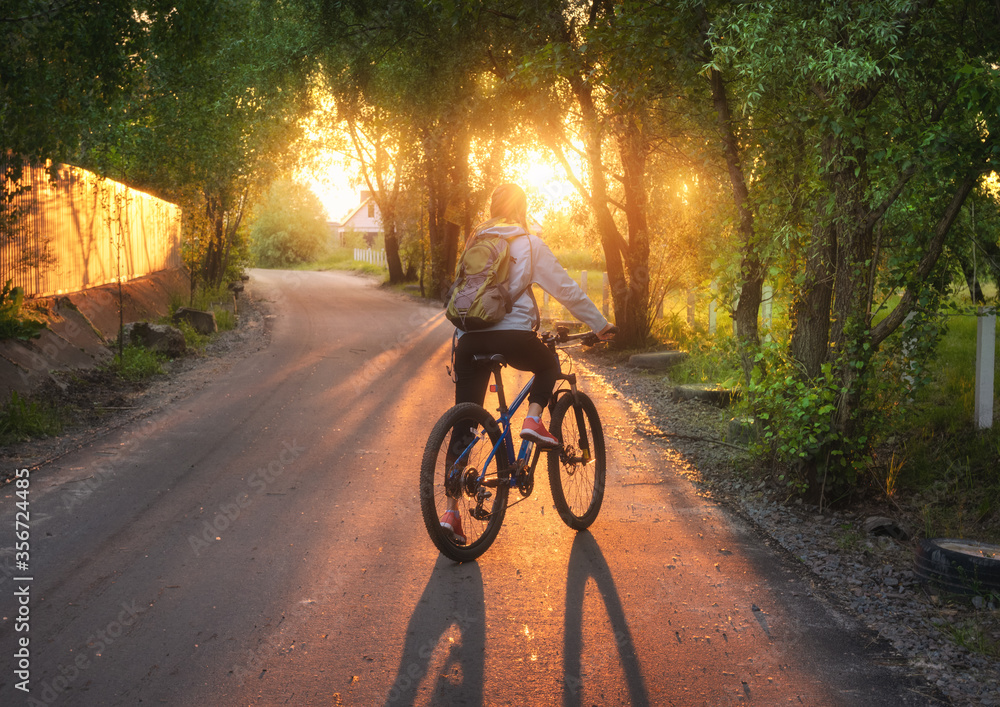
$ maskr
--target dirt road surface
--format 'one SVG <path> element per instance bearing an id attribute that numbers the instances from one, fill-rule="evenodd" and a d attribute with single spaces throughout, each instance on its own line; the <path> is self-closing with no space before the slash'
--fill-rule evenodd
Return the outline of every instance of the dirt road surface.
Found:
<path id="1" fill-rule="evenodd" d="M 671 453 L 635 436 L 628 408 L 593 376 L 581 381 L 597 402 L 609 442 L 609 484 L 602 513 L 589 532 L 574 533 L 559 521 L 543 477 L 528 500 L 510 509 L 497 542 L 478 562 L 459 565 L 439 557 L 424 531 L 417 495 L 418 464 L 430 426 L 452 403 L 453 387 L 446 372 L 452 330 L 439 311 L 348 274 L 255 271 L 250 286 L 267 311 L 270 344 L 224 368 L 160 409 L 31 470 L 24 497 L 9 483 L 0 500 L 0 544 L 9 567 L 22 529 L 31 553 L 23 569 L 0 576 L 1 704 L 120 705 L 777 705 L 933 705 L 924 688 L 883 645 L 818 595 L 796 567 L 718 505 L 699 496 Z M 18 505 L 27 496 L 28 522 L 16 527 Z"/>

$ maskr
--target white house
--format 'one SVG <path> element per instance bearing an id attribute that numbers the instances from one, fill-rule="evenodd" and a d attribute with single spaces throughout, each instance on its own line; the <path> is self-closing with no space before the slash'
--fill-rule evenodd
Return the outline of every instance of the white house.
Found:
<path id="1" fill-rule="evenodd" d="M 370 241 L 382 232 L 381 215 L 378 206 L 369 191 L 362 191 L 359 205 L 353 210 L 339 223 L 331 224 L 335 231 L 338 242 L 343 243 L 344 234 L 349 231 L 366 235 L 366 239 Z"/>

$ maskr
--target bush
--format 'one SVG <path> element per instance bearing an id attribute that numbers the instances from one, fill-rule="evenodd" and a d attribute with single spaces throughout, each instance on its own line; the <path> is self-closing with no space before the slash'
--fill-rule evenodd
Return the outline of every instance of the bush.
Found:
<path id="1" fill-rule="evenodd" d="M 203 348 L 210 340 L 210 336 L 199 333 L 189 321 L 185 320 L 170 323 L 181 331 L 184 336 L 186 345 L 190 348 L 197 349 Z"/>
<path id="2" fill-rule="evenodd" d="M 219 331 L 229 331 L 235 329 L 237 324 L 237 318 L 235 314 L 227 309 L 213 309 L 216 319 L 216 323 Z"/>
<path id="3" fill-rule="evenodd" d="M 8 280 L 0 291 L 0 339 L 12 339 L 27 340 L 38 337 L 45 324 L 25 315 L 23 311 L 24 294 L 21 287 L 12 287 L 12 281 Z"/>
<path id="4" fill-rule="evenodd" d="M 59 434 L 63 427 L 61 418 L 55 410 L 46 406 L 19 395 L 16 391 L 12 391 L 10 400 L 0 411 L 0 443 L 5 445 L 39 436 L 50 436 Z"/>
<path id="5" fill-rule="evenodd" d="M 165 359 L 163 355 L 138 346 L 125 346 L 122 355 L 116 354 L 112 362 L 107 366 L 122 379 L 133 382 L 142 381 L 164 372 L 162 364 Z"/>
<path id="6" fill-rule="evenodd" d="M 315 259 L 324 251 L 331 236 L 322 203 L 307 186 L 284 180 L 279 180 L 273 184 L 266 198 L 256 209 L 250 230 L 251 250 L 252 257 L 258 266 L 269 268 L 281 268 Z"/>
<path id="7" fill-rule="evenodd" d="M 560 251 L 555 254 L 557 259 L 564 268 L 568 270 L 578 270 L 599 271 L 603 272 L 606 269 L 604 260 L 602 256 L 586 250 L 571 250 L 569 251 Z"/>

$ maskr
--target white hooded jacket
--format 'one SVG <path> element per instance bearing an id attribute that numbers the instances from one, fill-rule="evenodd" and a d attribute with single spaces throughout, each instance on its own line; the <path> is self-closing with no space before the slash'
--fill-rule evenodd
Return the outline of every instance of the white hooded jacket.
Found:
<path id="1" fill-rule="evenodd" d="M 536 235 L 526 232 L 526 236 L 510 238 L 510 269 L 508 279 L 508 290 L 512 296 L 521 293 L 513 303 L 511 311 L 498 324 L 480 331 L 524 330 L 530 331 L 536 328 L 539 318 L 537 307 L 530 291 L 530 284 L 536 284 L 570 311 L 573 316 L 598 333 L 609 323 L 597 307 L 565 270 L 545 243 Z"/>

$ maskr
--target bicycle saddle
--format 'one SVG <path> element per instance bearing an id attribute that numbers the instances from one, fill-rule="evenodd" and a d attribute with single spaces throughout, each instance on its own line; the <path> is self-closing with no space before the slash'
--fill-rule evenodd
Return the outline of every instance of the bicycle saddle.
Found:
<path id="1" fill-rule="evenodd" d="M 479 355 L 473 355 L 472 359 L 474 363 L 483 364 L 498 364 L 505 367 L 507 364 L 505 357 L 500 354 L 495 354 L 489 355 L 481 354 Z"/>

